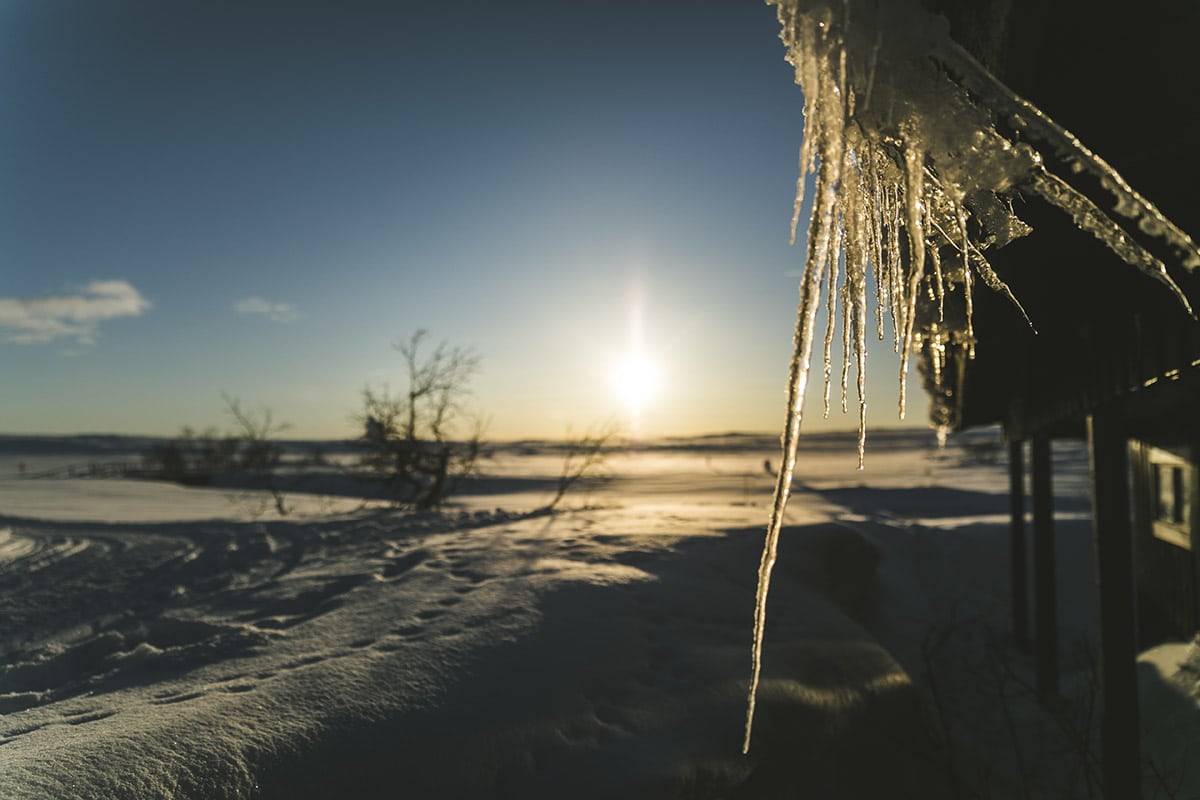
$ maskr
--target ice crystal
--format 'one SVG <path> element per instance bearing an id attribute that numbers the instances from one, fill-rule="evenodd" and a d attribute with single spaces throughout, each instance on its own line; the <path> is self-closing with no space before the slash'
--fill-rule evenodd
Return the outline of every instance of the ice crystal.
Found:
<path id="1" fill-rule="evenodd" d="M 850 370 L 854 367 L 859 408 L 859 467 L 865 445 L 865 379 L 868 275 L 875 286 L 875 332 L 882 341 L 890 318 L 893 346 L 900 355 L 899 414 L 904 418 L 910 360 L 921 357 L 929 367 L 932 419 L 942 436 L 954 423 L 956 387 L 945 370 L 954 350 L 957 363 L 974 356 L 973 294 L 977 281 L 1006 296 L 1023 316 L 1024 310 L 984 255 L 1031 231 L 1013 212 L 1009 198 L 1020 189 L 1041 196 L 1136 269 L 1165 284 L 1191 310 L 1163 261 L 1150 253 L 1127 230 L 1128 224 L 1162 243 L 1182 268 L 1193 272 L 1200 264 L 1200 250 L 1193 241 L 1076 138 L 1027 101 L 1012 92 L 950 38 L 945 19 L 922 10 L 917 0 L 766 0 L 777 8 L 783 44 L 805 98 L 805 119 L 792 224 L 794 242 L 809 176 L 813 176 L 814 193 L 787 390 L 787 417 L 781 441 L 783 454 L 759 569 L 744 750 L 749 748 L 761 667 L 767 596 L 792 480 L 822 289 L 829 317 L 824 338 L 825 414 L 830 404 L 835 316 L 843 326 L 841 383 L 842 405 L 846 409 Z M 1049 161 L 1094 178 L 1106 197 L 1096 198 L 1047 166 Z"/>

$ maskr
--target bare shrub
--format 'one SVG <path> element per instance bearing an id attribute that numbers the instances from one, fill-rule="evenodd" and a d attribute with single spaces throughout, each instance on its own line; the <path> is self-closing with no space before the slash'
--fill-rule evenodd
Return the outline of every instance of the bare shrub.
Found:
<path id="1" fill-rule="evenodd" d="M 466 407 L 471 381 L 481 366 L 479 356 L 471 349 L 440 342 L 428 355 L 421 351 L 427 332 L 422 329 L 413 334 L 407 342 L 395 346 L 404 359 L 407 384 L 405 391 L 393 394 L 388 387 L 364 389 L 362 407 L 356 418 L 363 428 L 361 441 L 366 450 L 359 463 L 374 478 L 380 481 L 392 502 L 424 510 L 439 505 L 453 489 L 457 481 L 472 473 L 481 452 L 484 423 Z"/>
<path id="2" fill-rule="evenodd" d="M 263 480 L 275 503 L 276 509 L 280 515 L 286 515 L 288 511 L 284 502 L 284 497 L 275 480 L 275 472 L 282 459 L 284 449 L 274 439 L 289 427 L 286 423 L 276 423 L 269 408 L 263 407 L 257 412 L 249 412 L 242 409 L 238 400 L 223 393 L 227 412 L 239 428 L 239 435 L 233 440 L 240 445 L 235 449 L 237 467 L 242 471 L 251 473 Z"/>
<path id="3" fill-rule="evenodd" d="M 271 492 L 277 512 L 284 516 L 288 512 L 282 492 L 276 483 L 276 471 L 282 461 L 283 447 L 277 441 L 278 435 L 289 428 L 288 424 L 275 422 L 271 411 L 264 407 L 256 411 L 246 411 L 237 399 L 222 393 L 228 414 L 236 425 L 237 431 L 221 434 L 214 428 L 208 428 L 198 433 L 186 426 L 176 438 L 153 445 L 142 457 L 143 476 L 151 478 L 172 481 L 193 485 L 208 485 L 218 476 L 248 476 Z"/>

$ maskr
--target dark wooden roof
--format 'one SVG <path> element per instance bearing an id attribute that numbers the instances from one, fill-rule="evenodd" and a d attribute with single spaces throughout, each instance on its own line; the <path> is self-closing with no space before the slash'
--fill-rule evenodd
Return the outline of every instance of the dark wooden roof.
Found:
<path id="1" fill-rule="evenodd" d="M 1124 263 L 1056 210 L 1034 198 L 1019 198 L 1013 208 L 1035 229 L 1032 234 L 988 255 L 997 272 L 1010 286 L 1038 330 L 1035 335 L 1008 301 L 980 286 L 975 298 L 976 359 L 965 364 L 958 409 L 960 427 L 1002 422 L 1019 435 L 1034 429 L 1071 432 L 1091 409 L 1118 402 L 1137 426 L 1192 426 L 1200 410 L 1200 326 L 1165 286 Z M 1200 89 L 1199 4 L 1150 0 L 1126 7 L 1080 2 L 930 0 L 927 5 L 949 17 L 952 35 L 992 68 L 1007 84 L 1077 136 L 1193 238 L 1200 238 Z M 1200 277 L 1169 261 L 1172 275 L 1200 312 Z"/>

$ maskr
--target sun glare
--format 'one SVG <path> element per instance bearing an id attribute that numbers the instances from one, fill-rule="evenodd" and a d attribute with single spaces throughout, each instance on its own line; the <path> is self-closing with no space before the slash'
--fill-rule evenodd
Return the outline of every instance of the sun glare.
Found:
<path id="1" fill-rule="evenodd" d="M 613 375 L 614 387 L 629 410 L 636 415 L 657 390 L 659 377 L 657 368 L 644 358 L 635 356 L 622 360 L 616 364 Z"/>

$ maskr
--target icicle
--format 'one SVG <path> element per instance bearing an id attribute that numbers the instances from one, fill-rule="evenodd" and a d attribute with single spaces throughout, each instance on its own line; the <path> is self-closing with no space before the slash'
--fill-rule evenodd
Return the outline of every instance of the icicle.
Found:
<path id="1" fill-rule="evenodd" d="M 979 273 L 988 287 L 992 290 L 1005 296 L 1022 316 L 1026 323 L 1036 334 L 1036 329 L 1022 305 L 1012 292 L 1010 287 L 996 274 L 987 259 L 968 237 L 964 240 L 968 249 L 965 256 L 969 259 L 969 266 L 973 266 Z M 945 231 L 934 223 L 934 227 L 959 254 L 963 256 L 962 242 L 957 242 Z M 944 321 L 943 307 L 939 305 L 939 320 Z M 969 274 L 969 270 L 964 270 L 964 278 Z"/>
<path id="2" fill-rule="evenodd" d="M 791 54 L 799 54 L 793 58 L 796 69 L 796 83 L 805 87 L 804 127 L 799 158 L 799 173 L 791 223 L 789 243 L 794 244 L 805 193 L 808 175 L 814 171 L 815 148 L 813 144 L 817 138 L 817 127 L 820 121 L 818 108 L 821 98 L 820 66 L 816 54 L 816 49 L 806 44 L 816 40 L 815 23 L 807 14 L 796 19 L 794 9 L 787 20 L 782 19 L 784 11 L 781 5 L 781 20 L 784 24 L 785 33 L 792 31 L 797 41 L 785 40 Z"/>
<path id="3" fill-rule="evenodd" d="M 966 311 L 967 354 L 969 359 L 975 359 L 975 340 L 973 324 L 973 283 L 970 259 L 969 255 L 971 247 L 967 224 L 967 211 L 960 206 L 955 207 L 959 231 L 963 273 L 964 277 L 964 292 Z"/>
<path id="4" fill-rule="evenodd" d="M 831 261 L 828 276 L 827 297 L 826 308 L 827 320 L 823 351 L 824 365 L 823 417 L 828 420 L 830 408 L 832 373 L 832 349 L 835 333 L 835 323 L 837 318 L 838 282 L 840 275 L 840 257 L 834 256 Z M 840 252 L 844 253 L 844 248 L 839 247 Z"/>
<path id="5" fill-rule="evenodd" d="M 803 416 L 804 399 L 814 341 L 821 275 L 825 266 L 817 255 L 819 248 L 811 248 L 800 298 L 794 351 L 789 371 L 787 398 L 787 421 L 781 443 L 783 458 L 774 491 L 774 498 L 758 575 L 752 655 L 753 668 L 748 697 L 748 704 L 743 753 L 748 752 L 752 733 L 756 697 L 761 670 L 763 635 L 765 628 L 766 604 L 772 570 L 777 557 L 778 541 L 794 472 L 799 432 Z M 815 214 L 810 224 L 810 240 L 829 235 L 821 231 L 826 222 Z M 822 161 L 821 172 L 837 170 Z M 826 199 L 822 196 L 822 206 Z"/>
<path id="6" fill-rule="evenodd" d="M 934 372 L 934 382 L 935 390 L 940 392 L 943 388 L 942 375 L 942 371 L 945 349 L 943 335 L 938 324 L 931 325 L 929 349 L 931 353 L 931 361 Z"/>
<path id="7" fill-rule="evenodd" d="M 891 294 L 890 313 L 894 336 L 894 352 L 899 353 L 903 343 L 903 273 L 901 259 L 902 208 L 904 204 L 903 193 L 904 189 L 902 183 L 892 183 L 891 188 L 891 203 L 889 220 L 891 247 L 889 258 L 890 288 Z"/>
<path id="8" fill-rule="evenodd" d="M 959 243 L 934 221 L 931 224 L 946 241 L 959 252 L 960 256 L 965 258 L 964 275 L 970 274 L 970 267 L 974 266 L 990 289 L 1005 296 L 1014 306 L 1032 330 L 1037 331 L 1024 308 L 1006 283 L 996 274 L 988 261 L 966 233 L 964 228 L 965 220 L 959 220 L 959 213 L 967 214 L 965 207 L 949 199 L 938 181 L 927 173 L 927 184 L 936 189 L 938 200 L 949 204 L 960 227 Z M 939 321 L 944 321 L 944 308 L 939 302 Z M 963 250 L 963 242 L 966 246 L 966 251 Z M 942 277 L 939 272 L 938 279 Z"/>
<path id="9" fill-rule="evenodd" d="M 903 154 L 905 164 L 907 225 L 910 261 L 908 286 L 905 294 L 903 311 L 904 329 L 901 353 L 899 402 L 899 418 L 904 419 L 906 411 L 906 394 L 909 357 L 912 346 L 919 287 L 924 274 L 925 238 L 924 216 L 926 207 L 924 200 L 924 152 L 911 141 L 906 141 Z"/>
<path id="10" fill-rule="evenodd" d="M 1178 285 L 1169 275 L 1163 262 L 1146 251 L 1118 225 L 1110 219 L 1087 198 L 1061 179 L 1043 170 L 1034 175 L 1032 185 L 1035 192 L 1044 199 L 1067 213 L 1079 228 L 1091 234 L 1124 260 L 1144 273 L 1167 286 L 1192 317 L 1197 317 L 1187 298 Z"/>
<path id="11" fill-rule="evenodd" d="M 900 200 L 899 195 L 901 188 L 899 184 L 890 184 L 884 192 L 884 217 L 882 222 L 887 244 L 886 262 L 884 268 L 888 299 L 888 313 L 892 323 L 893 335 L 893 351 L 899 353 L 901 345 L 902 325 L 901 299 L 900 230 Z"/>
<path id="12" fill-rule="evenodd" d="M 989 289 L 1005 296 L 1014 306 L 1023 318 L 1027 325 L 1036 333 L 1036 328 L 1023 307 L 1010 288 L 995 272 L 991 265 L 979 249 L 969 242 L 970 252 L 970 262 Z"/>
<path id="13" fill-rule="evenodd" d="M 852 357 L 857 362 L 855 347 L 860 346 L 859 338 L 866 335 L 857 327 L 865 324 L 865 308 L 867 303 L 865 274 L 868 255 L 873 244 L 866 209 L 868 199 L 863 180 L 863 163 L 861 153 L 854 160 L 848 147 L 843 167 L 843 184 L 847 187 L 844 193 L 843 216 L 845 267 L 845 282 L 842 293 L 843 347 L 843 358 L 841 378 L 841 406 L 843 414 L 848 411 L 849 375 Z M 863 314 L 862 320 L 858 316 L 860 308 Z"/>
<path id="14" fill-rule="evenodd" d="M 944 323 L 945 319 L 945 286 L 941 263 L 940 253 L 938 248 L 934 247 L 929 250 L 929 257 L 931 265 L 933 269 L 935 293 L 935 297 L 938 308 L 938 323 Z"/>
<path id="15" fill-rule="evenodd" d="M 805 155 L 802 150 L 799 159 L 801 165 L 800 170 L 800 174 L 797 180 L 792 219 L 790 229 L 789 242 L 790 246 L 795 244 L 795 238 L 805 194 L 807 175 L 804 168 Z M 806 129 L 803 135 L 806 143 L 809 135 L 806 121 Z"/>
<path id="16" fill-rule="evenodd" d="M 876 298 L 876 324 L 878 341 L 884 341 L 883 318 L 887 295 L 886 282 L 884 278 L 883 243 L 883 201 L 879 178 L 879 165 L 878 161 L 881 157 L 868 140 L 864 145 L 866 157 L 866 174 L 869 180 L 867 202 L 870 238 L 870 258 L 875 274 Z"/>
<path id="17" fill-rule="evenodd" d="M 858 460 L 858 469 L 862 470 L 865 466 L 866 416 L 867 409 L 865 391 L 866 359 L 867 354 L 865 333 L 866 323 L 866 299 L 865 276 L 862 276 L 863 288 L 861 293 L 857 294 L 859 301 L 856 305 L 855 314 L 855 333 L 856 379 L 857 397 L 859 404 L 859 420 L 857 448 Z"/>
<path id="18" fill-rule="evenodd" d="M 828 122 L 839 128 L 843 140 L 839 145 L 840 150 L 839 157 L 842 161 L 841 172 L 835 190 L 834 210 L 839 216 L 844 214 L 848 192 L 844 178 L 847 162 L 852 162 L 854 154 L 846 141 L 845 121 L 853 115 L 854 93 L 846 84 L 846 52 L 840 45 L 837 49 L 838 57 L 838 70 L 831 94 L 835 96 L 841 93 L 844 105 L 830 106 Z M 840 266 L 845 254 L 843 227 L 839 226 L 837 233 L 838 253 L 831 258 L 828 277 L 827 320 L 823 354 L 824 360 L 824 380 L 823 411 L 825 420 L 829 417 L 832 374 L 832 348 L 837 317 Z M 849 0 L 843 0 L 843 23 L 847 22 L 849 11 Z"/>
<path id="19" fill-rule="evenodd" d="M 852 246 L 850 240 L 858 232 L 853 229 L 854 222 L 849 218 L 854 212 L 848 209 L 848 219 L 845 226 L 846 232 L 843 242 L 843 252 L 847 253 L 846 260 L 846 282 L 841 293 L 841 304 L 840 313 L 843 321 L 842 330 L 842 366 L 840 378 L 841 399 L 841 410 L 843 414 L 848 412 L 848 385 L 850 365 L 853 354 L 852 347 L 853 343 L 852 318 L 851 309 L 855 303 L 854 294 L 856 287 L 851 284 L 851 268 L 849 251 Z M 843 174 L 847 170 L 844 165 Z"/>
<path id="20" fill-rule="evenodd" d="M 820 158 L 815 189 L 814 212 L 809 224 L 808 248 L 799 304 L 793 354 L 789 370 L 787 397 L 787 420 L 781 442 L 782 456 L 759 570 L 752 649 L 752 674 L 749 687 L 743 753 L 748 752 L 752 735 L 756 698 L 761 671 L 763 639 L 771 573 L 777 557 L 778 543 L 793 477 L 814 339 L 821 281 L 827 267 L 835 220 L 838 187 L 843 156 L 845 119 L 844 109 L 829 102 L 820 115 L 819 137 Z M 840 91 L 833 83 L 831 70 L 822 70 L 821 78 L 831 84 L 821 87 L 837 95 Z M 800 44 L 816 48 L 815 35 L 811 41 Z"/>
<path id="21" fill-rule="evenodd" d="M 847 224 L 846 286 L 844 292 L 843 328 L 846 339 L 846 349 L 842 379 L 843 412 L 846 411 L 847 384 L 849 357 L 852 351 L 856 364 L 856 385 L 859 404 L 858 453 L 858 469 L 864 469 L 866 424 L 865 379 L 867 304 L 866 270 L 871 241 L 868 218 L 865 203 L 868 199 L 861 181 L 861 170 L 858 175 L 858 184 L 854 189 L 846 216 Z"/>

